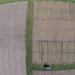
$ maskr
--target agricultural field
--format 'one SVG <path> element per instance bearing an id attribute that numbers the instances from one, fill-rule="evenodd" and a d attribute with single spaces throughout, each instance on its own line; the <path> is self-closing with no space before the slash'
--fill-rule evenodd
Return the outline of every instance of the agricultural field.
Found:
<path id="1" fill-rule="evenodd" d="M 26 19 L 27 11 L 27 7 L 28 3 L 27 1 L 24 1 L 20 2 L 11 3 L 0 5 L 0 75 L 26 75 L 27 71 L 26 73 L 26 49 L 25 38 L 26 40 L 25 36 L 26 32 L 25 33 L 26 29 L 26 21 L 27 17 Z"/>
<path id="2" fill-rule="evenodd" d="M 42 64 L 46 63 L 51 64 L 57 64 L 61 63 L 65 64 L 70 63 L 74 63 L 75 61 L 75 3 L 58 1 L 54 2 L 55 1 L 35 1 L 34 4 L 34 11 L 33 26 L 33 63 L 36 64 Z"/>
<path id="3" fill-rule="evenodd" d="M 57 7 L 55 7 L 55 3 L 54 6 L 53 5 L 54 9 L 52 9 L 50 8 L 52 6 L 51 2 L 54 3 L 54 2 L 52 2 L 52 1 L 55 1 L 56 2 L 56 1 L 59 1 L 59 0 L 52 0 L 52 1 L 51 0 L 0 0 L 0 4 L 10 3 L 10 2 L 18 2 L 18 1 L 28 1 L 28 5 L 27 5 L 28 7 L 27 7 L 27 15 L 26 15 L 24 10 L 26 10 L 24 5 L 24 10 L 23 10 L 23 7 L 21 8 L 20 7 L 18 9 L 21 9 L 21 11 L 18 10 L 18 11 L 16 10 L 17 8 L 15 8 L 15 7 L 18 7 L 19 5 L 13 5 L 12 8 L 10 7 L 11 9 L 8 9 L 9 7 L 7 7 L 7 8 L 5 6 L 4 11 L 8 11 L 8 10 L 11 10 L 11 11 L 9 11 L 10 13 L 8 14 L 8 12 L 2 12 L 0 13 L 1 14 L 1 17 L 0 18 L 2 18 L 4 16 L 5 17 L 4 20 L 1 21 L 1 23 L 3 23 L 5 27 L 5 25 L 8 24 L 8 25 L 7 25 L 3 30 L 8 29 L 8 30 L 6 30 L 7 31 L 5 34 L 7 34 L 7 32 L 9 32 L 9 34 L 8 35 L 9 38 L 13 38 L 13 36 L 9 37 L 10 35 L 12 35 L 12 34 L 14 35 L 12 32 L 15 32 L 16 30 L 15 26 L 9 26 L 11 24 L 12 25 L 13 24 L 13 21 L 15 21 L 15 24 L 20 24 L 21 26 L 19 27 L 19 29 L 17 29 L 16 35 L 18 32 L 21 33 L 20 35 L 19 34 L 17 36 L 14 36 L 14 37 L 19 38 L 21 37 L 22 38 L 22 36 L 19 36 L 23 34 L 21 32 L 24 31 L 23 33 L 24 37 L 23 38 L 25 39 L 25 43 L 24 40 L 19 39 L 21 40 L 19 43 L 18 42 L 16 42 L 17 40 L 13 41 L 13 42 L 9 42 L 10 45 L 9 46 L 10 46 L 9 48 L 11 49 L 9 50 L 9 52 L 7 52 L 8 50 L 7 48 L 8 46 L 5 44 L 6 45 L 6 51 L 5 52 L 2 49 L 0 53 L 1 55 L 0 55 L 1 57 L 0 58 L 1 58 L 1 61 L 0 61 L 1 62 L 1 65 L 0 66 L 1 66 L 0 74 L 3 74 L 4 75 L 6 74 L 7 75 L 11 74 L 11 75 L 14 74 L 15 75 L 15 74 L 20 74 L 21 75 L 21 74 L 25 74 L 27 69 L 27 75 L 35 75 L 31 72 L 36 70 L 37 72 L 35 72 L 36 75 L 38 75 L 38 73 L 37 72 L 39 72 L 39 71 L 43 71 L 43 73 L 40 73 L 41 75 L 43 75 L 44 72 L 46 75 L 48 71 L 48 69 L 46 73 L 44 71 L 46 71 L 43 66 L 44 64 L 41 64 L 44 63 L 44 61 L 49 63 L 51 68 L 49 71 L 52 71 L 53 72 L 54 71 L 54 72 L 58 70 L 71 70 L 71 69 L 75 69 L 75 63 L 72 63 L 72 64 L 59 64 L 59 63 L 62 63 L 62 62 L 58 62 L 58 61 L 64 61 L 63 59 L 65 58 L 62 58 L 63 53 L 65 52 L 65 54 L 64 55 L 66 55 L 66 54 L 70 54 L 70 55 L 68 55 L 68 58 L 66 57 L 65 61 L 66 60 L 65 63 L 67 63 L 69 61 L 69 63 L 71 63 L 71 62 L 75 62 L 73 59 L 74 59 L 75 56 L 74 56 L 74 45 L 75 44 L 73 40 L 75 39 L 71 37 L 67 37 L 68 39 L 66 39 L 66 36 L 65 39 L 62 38 L 62 37 L 60 37 L 60 40 L 58 38 L 57 34 L 59 34 L 61 36 L 62 34 L 66 35 L 68 31 L 65 31 L 61 27 L 58 27 L 58 25 L 60 26 L 60 24 L 61 24 L 62 27 L 64 26 L 61 23 L 65 24 L 66 25 L 70 23 L 71 25 L 74 25 L 74 17 L 75 17 L 75 15 L 74 15 L 75 12 L 74 11 L 75 8 L 75 5 L 74 4 L 75 3 L 75 0 L 60 0 L 60 3 L 59 2 L 57 2 L 57 4 L 56 5 Z M 60 11 L 60 6 L 59 7 L 60 3 L 63 3 L 63 2 L 61 2 L 61 1 L 66 1 L 67 2 L 67 5 L 65 4 L 66 7 L 68 5 L 70 7 L 70 10 L 67 10 L 67 12 L 64 10 L 65 7 L 63 8 L 63 6 L 61 6 L 62 7 Z M 54 33 L 56 32 L 56 35 L 55 34 L 53 35 L 50 33 L 52 36 L 50 36 L 48 35 L 49 33 L 48 32 L 49 32 L 49 30 L 53 32 L 50 28 L 51 25 L 53 26 L 53 25 L 56 25 L 56 27 L 54 28 L 52 27 L 55 30 Z M 23 42 L 25 44 L 26 41 L 26 62 L 25 62 L 25 54 L 24 54 L 25 53 L 25 49 L 24 49 L 25 45 L 24 44 L 23 51 L 22 51 L 22 48 L 20 52 L 20 46 L 22 46 L 21 42 Z M 26 21 L 26 30 L 24 31 L 25 28 L 24 27 L 25 27 L 25 24 L 24 24 L 24 27 L 22 26 L 22 23 L 24 23 L 25 22 L 25 19 L 21 19 L 23 17 L 23 18 L 26 18 L 23 16 L 22 15 L 24 14 L 27 17 L 27 21 Z M 55 54 L 59 54 L 57 56 L 60 55 L 59 58 L 57 59 L 57 61 L 54 61 L 55 58 L 53 60 L 51 53 L 54 54 L 54 57 L 55 57 Z M 61 30 L 62 29 L 62 31 L 64 31 L 61 35 L 58 31 L 59 28 Z M 12 51 L 15 45 L 16 45 L 16 49 L 17 51 L 16 52 L 14 51 L 12 52 Z M 8 16 L 8 18 L 12 21 L 7 23 L 8 19 L 6 19 L 6 16 Z M 74 26 L 71 28 L 71 30 L 69 31 L 69 33 L 73 33 L 71 31 L 73 30 L 74 31 L 74 29 L 73 28 Z M 69 49 L 68 51 L 64 51 L 64 50 L 62 50 L 62 49 L 67 48 L 65 49 L 66 50 L 66 49 Z M 11 56 L 11 57 L 9 57 L 9 60 L 10 62 L 7 61 L 5 60 L 8 60 L 7 58 L 8 58 L 8 56 Z M 58 48 L 56 49 L 57 51 L 56 52 L 53 45 L 55 45 L 55 48 Z M 69 57 L 71 57 L 71 54 L 72 54 L 73 58 L 69 59 Z M 65 13 L 69 13 L 69 14 L 66 14 L 67 17 L 65 17 Z M 15 10 L 12 10 L 12 8 L 14 7 Z M 4 15 L 2 16 L 3 13 L 5 13 L 6 15 Z M 25 67 L 26 66 L 26 70 L 23 70 Z M 2 7 L 1 7 L 1 11 L 3 11 Z M 16 16 L 12 18 L 12 17 L 10 17 L 10 16 Z M 58 7 L 59 9 L 57 9 L 55 10 L 55 8 L 57 8 Z M 24 11 L 23 14 L 22 14 L 22 10 Z M 40 30 L 39 30 L 39 25 L 41 28 L 40 28 Z M 1 37 L 3 40 L 5 37 L 3 37 L 3 38 Z M 13 45 L 12 47 L 10 46 L 11 44 Z M 18 18 L 18 21 L 16 21 L 17 18 Z M 12 30 L 10 29 L 12 27 L 13 29 Z M 55 28 L 58 28 L 56 31 Z M 33 32 L 35 32 L 35 35 L 33 35 L 34 33 Z M 18 48 L 17 45 L 20 45 Z M 70 3 L 70 2 L 74 2 L 74 3 Z M 41 4 L 43 4 L 41 8 Z M 34 18 L 33 18 L 33 14 L 34 14 Z M 64 27 L 66 29 L 66 28 L 68 29 L 67 27 Z M 26 31 L 26 35 L 25 35 L 25 31 Z M 5 48 L 5 46 L 1 48 Z M 49 58 L 48 58 L 48 54 L 49 54 Z M 49 26 L 49 29 L 48 28 L 47 26 Z M 46 30 L 46 32 L 43 32 L 44 31 Z M 61 13 L 61 16 L 60 16 L 60 13 Z M 43 25 L 43 26 L 40 26 L 40 25 Z M 69 29 L 70 29 L 70 26 L 69 26 Z M 11 30 L 11 32 L 8 31 Z M 38 34 L 37 34 L 37 31 L 38 31 Z M 66 34 L 63 33 L 66 32 Z M 69 34 L 71 36 L 72 34 Z M 64 41 L 61 41 L 61 40 L 64 40 Z M 72 51 L 71 51 L 71 48 L 72 48 Z M 33 52 L 33 55 L 32 55 L 32 52 Z M 18 56 L 15 58 L 15 56 Z M 23 57 L 23 59 L 20 58 Z M 61 57 L 61 60 L 60 60 L 60 57 Z M 5 67 L 4 67 L 4 64 L 5 64 Z M 16 68 L 15 68 L 15 65 L 16 65 Z M 36 1 L 38 1 L 37 3 Z M 60 19 L 60 17 L 62 18 Z M 6 24 L 4 24 L 6 22 Z M 8 23 L 10 23 L 9 25 Z M 67 24 L 65 24 L 66 22 Z M 9 26 L 8 28 L 7 26 Z M 2 30 L 3 27 L 1 29 Z M 46 29 L 45 27 L 47 27 Z M 24 28 L 23 30 L 22 28 Z M 34 28 L 36 28 L 36 30 Z M 42 32 L 40 32 L 41 30 Z M 41 35 L 43 33 L 43 35 Z M 40 38 L 38 39 L 38 37 Z M 70 39 L 70 41 L 68 41 Z M 14 43 L 15 41 L 16 43 Z M 16 43 L 18 44 L 16 45 Z M 58 51 L 58 53 L 56 53 Z M 3 60 L 2 58 L 4 58 Z M 70 61 L 71 59 L 72 61 Z M 22 63 L 21 61 L 23 61 Z M 9 62 L 10 64 L 8 64 Z M 27 64 L 25 65 L 25 63 Z M 10 65 L 9 67 L 8 65 Z M 5 70 L 6 72 L 4 72 Z M 12 71 L 13 73 L 11 73 Z M 73 74 L 71 73 L 71 75 Z M 62 73 L 61 75 L 63 75 Z M 68 1 L 69 1 L 69 4 Z M 51 6 L 48 6 L 51 5 Z M 7 15 L 10 15 L 10 16 Z M 15 19 L 15 20 L 12 20 Z M 22 23 L 21 23 L 22 20 Z M 4 34 L 4 31 L 3 31 Z M 4 35 L 1 35 L 4 36 Z M 2 40 L 1 40 L 2 43 Z M 52 53 L 55 52 L 55 53 Z M 17 63 L 16 63 L 17 60 Z M 58 62 L 58 65 L 57 62 Z M 67 42 L 66 41 L 67 40 Z M 32 44 L 33 43 L 33 45 Z M 55 44 L 56 43 L 56 45 Z M 45 47 L 44 46 L 45 45 Z"/>
<path id="4" fill-rule="evenodd" d="M 63 71 L 65 70 L 61 71 L 33 71 L 33 75 L 75 75 L 75 70 L 69 70 Z"/>
<path id="5" fill-rule="evenodd" d="M 67 42 L 53 41 L 39 41 L 37 42 L 33 42 L 33 46 L 35 46 L 33 49 L 33 56 L 34 56 L 33 60 L 35 64 L 39 64 L 43 63 L 44 65 L 44 63 L 53 64 L 66 63 L 71 63 L 75 62 L 75 49 L 74 45 L 75 47 L 75 42 Z"/>

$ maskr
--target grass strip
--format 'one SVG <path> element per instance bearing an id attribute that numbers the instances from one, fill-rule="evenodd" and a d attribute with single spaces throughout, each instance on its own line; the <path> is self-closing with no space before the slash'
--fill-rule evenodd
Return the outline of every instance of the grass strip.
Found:
<path id="1" fill-rule="evenodd" d="M 27 71 L 27 75 L 32 75 L 32 38 L 33 24 L 33 10 L 34 0 L 28 0 L 28 5 L 27 18 L 26 31 L 26 61 Z"/>
<path id="2" fill-rule="evenodd" d="M 14 2 L 26 1 L 29 1 L 27 0 L 0 0 L 0 4 L 4 4 Z"/>
<path id="3" fill-rule="evenodd" d="M 48 70 L 44 69 L 43 65 L 45 64 L 33 64 L 32 66 L 32 70 L 37 71 L 37 70 L 40 71 L 53 71 L 66 70 L 70 70 L 75 69 L 75 63 L 71 63 L 73 64 L 52 64 L 50 65 L 50 69 Z"/>

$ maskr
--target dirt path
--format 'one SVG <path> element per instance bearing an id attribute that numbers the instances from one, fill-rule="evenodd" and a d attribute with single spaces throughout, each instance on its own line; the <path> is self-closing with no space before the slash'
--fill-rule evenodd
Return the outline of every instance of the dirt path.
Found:
<path id="1" fill-rule="evenodd" d="M 25 63 L 26 59 L 25 60 L 26 55 L 24 54 L 26 54 L 25 49 L 25 31 L 26 25 L 25 27 L 26 23 L 25 22 L 26 18 L 27 6 L 27 2 L 14 2 L 16 3 L 12 3 L 0 5 L 0 75 L 26 75 L 26 61 Z"/>

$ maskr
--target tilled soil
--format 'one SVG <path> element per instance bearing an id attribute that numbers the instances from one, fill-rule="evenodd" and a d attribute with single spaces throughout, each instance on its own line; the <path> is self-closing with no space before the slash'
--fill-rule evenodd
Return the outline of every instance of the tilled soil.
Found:
<path id="1" fill-rule="evenodd" d="M 26 23 L 27 7 L 27 2 L 23 1 L 24 2 L 19 2 L 11 3 L 0 5 L 0 75 L 26 75 L 26 59 L 25 61 L 26 57 L 26 53 L 25 40 Z"/>
<path id="2" fill-rule="evenodd" d="M 72 63 L 75 61 L 73 60 L 75 56 L 74 55 L 74 45 L 73 45 L 75 42 L 75 24 L 74 20 L 75 10 L 74 11 L 75 4 L 73 3 L 68 2 L 56 1 L 57 2 L 51 1 L 35 1 L 34 4 L 34 16 L 33 21 L 34 19 L 33 32 L 33 42 L 35 42 L 35 43 L 40 41 L 41 45 L 40 43 L 40 47 L 39 45 L 38 48 L 34 45 L 33 46 L 33 55 L 36 50 L 37 49 L 35 48 L 40 49 L 41 52 L 39 54 L 39 49 L 37 53 L 40 56 L 38 56 L 40 60 L 41 57 L 41 63 L 45 63 L 46 62 L 50 64 L 55 63 L 55 64 L 58 63 Z M 34 64 L 34 62 L 38 63 L 38 64 L 40 63 L 36 62 L 38 60 L 35 58 L 36 60 L 33 61 Z M 69 46 L 68 47 L 69 42 L 71 42 L 70 44 L 70 48 L 68 48 Z M 33 58 L 34 60 L 34 55 Z M 71 51 L 68 51 L 69 50 Z"/>
<path id="3" fill-rule="evenodd" d="M 33 75 L 75 75 L 75 70 L 64 70 L 62 71 L 33 71 Z"/>

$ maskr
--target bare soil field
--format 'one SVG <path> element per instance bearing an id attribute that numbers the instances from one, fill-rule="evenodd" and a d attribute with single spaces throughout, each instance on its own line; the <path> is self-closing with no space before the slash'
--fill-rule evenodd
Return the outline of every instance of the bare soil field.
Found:
<path id="1" fill-rule="evenodd" d="M 75 15 L 75 4 L 70 2 L 54 1 L 56 2 L 52 1 L 35 1 L 34 4 L 34 16 L 33 21 L 34 19 L 33 25 L 34 23 L 33 28 L 33 63 L 37 64 L 44 63 L 54 64 L 63 63 L 71 63 L 75 62 L 74 60 L 75 58 L 75 23 L 74 19 Z"/>
<path id="2" fill-rule="evenodd" d="M 64 70 L 62 71 L 33 71 L 33 75 L 75 75 L 75 70 Z"/>
<path id="3" fill-rule="evenodd" d="M 25 20 L 26 21 L 27 6 L 27 2 L 23 1 L 24 2 L 19 2 L 11 3 L 0 5 L 0 75 L 26 75 L 26 61 L 25 63 L 26 59 L 26 53 L 25 49 L 26 51 L 25 42 L 25 36 L 26 24 Z"/>
<path id="4" fill-rule="evenodd" d="M 75 55 L 74 57 L 75 51 L 74 53 L 75 50 L 73 45 L 75 42 L 70 42 L 70 45 L 69 42 L 64 42 L 56 41 L 52 42 L 54 41 L 50 42 L 52 41 L 38 41 L 36 42 L 35 40 L 35 45 L 33 42 L 33 47 L 34 45 L 33 50 L 33 63 L 37 64 L 44 63 L 53 64 L 66 63 L 71 63 L 75 62 L 74 60 L 75 58 L 74 59 Z"/>

